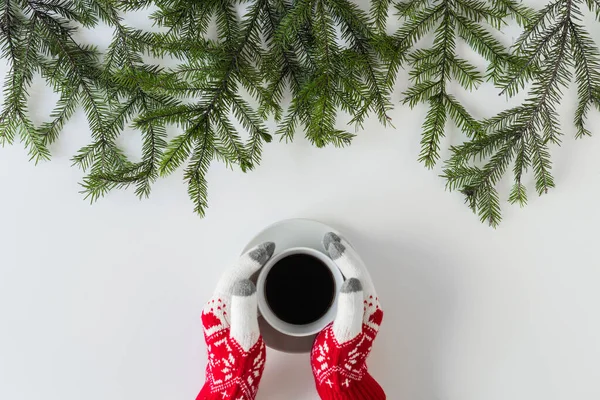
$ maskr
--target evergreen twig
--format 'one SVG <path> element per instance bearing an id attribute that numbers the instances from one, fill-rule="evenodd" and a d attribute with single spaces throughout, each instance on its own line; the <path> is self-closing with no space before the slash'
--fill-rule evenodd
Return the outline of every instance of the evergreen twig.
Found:
<path id="1" fill-rule="evenodd" d="M 540 196 L 555 186 L 551 171 L 552 167 L 549 150 L 550 143 L 559 144 L 562 133 L 559 128 L 558 107 L 563 97 L 563 90 L 573 79 L 577 86 L 579 100 L 574 122 L 577 129 L 576 137 L 588 136 L 590 132 L 585 126 L 586 115 L 591 105 L 600 110 L 600 52 L 582 24 L 582 0 L 554 0 L 541 10 L 527 27 L 514 46 L 516 55 L 526 58 L 526 64 L 508 71 L 501 81 L 503 94 L 513 95 L 530 81 L 531 85 L 527 99 L 522 105 L 510 109 L 482 122 L 486 135 L 452 148 L 452 155 L 445 165 L 444 175 L 449 190 L 461 190 L 473 211 L 492 226 L 497 226 L 501 219 L 500 202 L 496 186 L 509 166 L 513 164 L 514 183 L 509 198 L 509 202 L 524 205 L 527 201 L 526 187 L 523 181 L 524 174 L 531 168 L 534 177 L 536 190 Z M 539 72 L 532 76 L 525 70 L 531 65 Z M 596 5 L 591 4 L 592 9 L 596 10 Z"/>
<path id="2" fill-rule="evenodd" d="M 408 0 L 395 4 L 397 15 L 404 21 L 404 25 L 396 32 L 391 57 L 388 61 L 388 80 L 393 81 L 401 65 L 409 66 L 412 85 L 405 93 L 404 103 L 414 108 L 419 103 L 427 103 L 429 110 L 424 122 L 419 159 L 429 168 L 435 167 L 440 155 L 440 142 L 445 133 L 447 121 L 451 119 L 469 138 L 478 138 L 483 134 L 480 124 L 449 90 L 449 83 L 454 80 L 467 90 L 474 90 L 485 78 L 497 81 L 502 71 L 517 63 L 518 59 L 507 52 L 506 48 L 488 31 L 488 26 L 493 29 L 499 29 L 505 23 L 504 19 L 508 13 L 522 15 L 523 20 L 529 17 L 529 11 L 509 0 L 498 2 L 494 5 L 478 0 L 438 0 L 432 1 Z M 459 38 L 489 62 L 486 76 L 472 64 L 457 54 L 456 45 Z M 434 32 L 433 46 L 424 48 L 416 48 L 419 41 L 429 32 Z"/>

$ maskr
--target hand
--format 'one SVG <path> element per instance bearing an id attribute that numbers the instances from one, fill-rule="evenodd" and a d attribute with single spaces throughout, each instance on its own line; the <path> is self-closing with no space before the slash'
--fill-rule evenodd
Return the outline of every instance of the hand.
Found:
<path id="1" fill-rule="evenodd" d="M 196 400 L 254 400 L 263 371 L 266 354 L 265 346 L 259 331 L 257 316 L 257 302 L 255 285 L 249 280 L 253 273 L 261 269 L 272 255 L 276 246 L 272 243 L 264 243 L 254 248 L 240 258 L 236 266 L 222 276 L 217 286 L 216 292 L 203 309 L 202 321 L 208 353 L 208 360 L 205 383 Z"/>
<path id="2" fill-rule="evenodd" d="M 366 361 L 382 321 L 383 315 L 370 275 L 352 247 L 337 235 L 329 232 L 324 238 L 323 243 L 330 256 L 340 269 L 346 279 L 339 292 L 337 315 L 333 323 L 320 332 L 315 341 L 311 354 L 311 364 L 318 392 L 322 400 L 384 400 L 386 396 L 382 388 L 367 371 Z"/>

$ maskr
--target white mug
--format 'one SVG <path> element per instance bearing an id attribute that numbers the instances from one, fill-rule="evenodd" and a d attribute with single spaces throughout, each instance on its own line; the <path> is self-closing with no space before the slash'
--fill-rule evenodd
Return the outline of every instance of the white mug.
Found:
<path id="1" fill-rule="evenodd" d="M 262 269 L 258 276 L 257 283 L 258 307 L 261 314 L 268 324 L 278 331 L 284 334 L 297 337 L 310 336 L 319 332 L 334 320 L 337 310 L 338 293 L 344 280 L 342 273 L 331 259 L 320 251 L 306 247 L 289 248 L 273 256 Z M 296 254 L 303 254 L 311 256 L 319 260 L 328 267 L 332 275 L 334 282 L 334 288 L 333 299 L 330 307 L 322 317 L 315 321 L 308 324 L 301 325 L 291 324 L 282 320 L 271 310 L 266 299 L 265 290 L 265 283 L 270 270 L 276 263 L 284 258 Z M 307 288 L 306 296 L 310 296 L 310 288 Z"/>

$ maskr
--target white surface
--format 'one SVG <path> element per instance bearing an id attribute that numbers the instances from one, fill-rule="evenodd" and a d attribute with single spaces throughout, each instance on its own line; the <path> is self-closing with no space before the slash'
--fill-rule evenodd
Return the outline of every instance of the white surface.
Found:
<path id="1" fill-rule="evenodd" d="M 372 119 L 349 149 L 317 149 L 300 139 L 290 146 L 278 142 L 265 146 L 263 163 L 249 175 L 214 164 L 209 173 L 210 209 L 204 221 L 193 216 L 180 173 L 158 182 L 150 200 L 138 201 L 132 193 L 114 192 L 91 207 L 78 195 L 81 172 L 71 167 L 69 159 L 89 135 L 81 113 L 75 117 L 54 149 L 54 161 L 34 167 L 20 146 L 0 150 L 0 399 L 15 400 L 159 400 L 194 399 L 202 384 L 205 355 L 199 315 L 220 274 L 252 236 L 264 226 L 283 218 L 306 217 L 321 220 L 343 230 L 368 264 L 386 312 L 382 329 L 370 359 L 370 368 L 392 400 L 600 399 L 600 264 L 598 256 L 600 136 L 575 143 L 572 137 L 573 92 L 569 92 L 562 109 L 566 136 L 562 148 L 553 151 L 557 189 L 540 199 L 531 193 L 530 205 L 523 209 L 503 204 L 505 218 L 498 231 L 481 224 L 464 205 L 460 195 L 444 193 L 444 180 L 415 161 L 419 150 L 419 128 L 426 109 L 398 107 L 391 114 L 398 129 L 383 129 Z M 306 355 L 292 356 L 270 351 L 258 400 L 317 400 Z M 459 96 L 481 115 L 489 115 L 505 106 L 488 86 L 475 94 Z M 599 113 L 591 111 L 591 129 L 598 135 Z M 406 84 L 404 74 L 392 99 L 397 103 Z M 452 130 L 443 144 L 457 143 L 459 136 Z M 37 104 L 45 105 L 48 98 L 35 91 Z"/>

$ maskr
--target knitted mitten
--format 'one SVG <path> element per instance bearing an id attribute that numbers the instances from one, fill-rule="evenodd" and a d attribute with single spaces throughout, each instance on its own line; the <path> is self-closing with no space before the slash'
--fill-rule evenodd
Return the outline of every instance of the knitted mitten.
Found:
<path id="1" fill-rule="evenodd" d="M 384 400 L 386 396 L 382 388 L 368 372 L 366 362 L 383 317 L 377 296 L 368 272 L 352 247 L 337 235 L 329 232 L 325 237 L 323 243 L 329 254 L 344 275 L 346 279 L 340 290 L 337 315 L 334 321 L 317 336 L 311 354 L 311 364 L 318 392 L 322 400 Z"/>
<path id="2" fill-rule="evenodd" d="M 208 353 L 208 360 L 205 383 L 196 400 L 254 400 L 263 371 L 266 354 L 265 346 L 259 331 L 257 316 L 257 307 L 256 288 L 248 278 L 262 267 L 272 255 L 275 247 L 274 243 L 265 243 L 256 247 L 241 257 L 236 267 L 226 273 L 220 280 L 214 295 L 204 308 L 202 314 L 202 321 Z"/>

